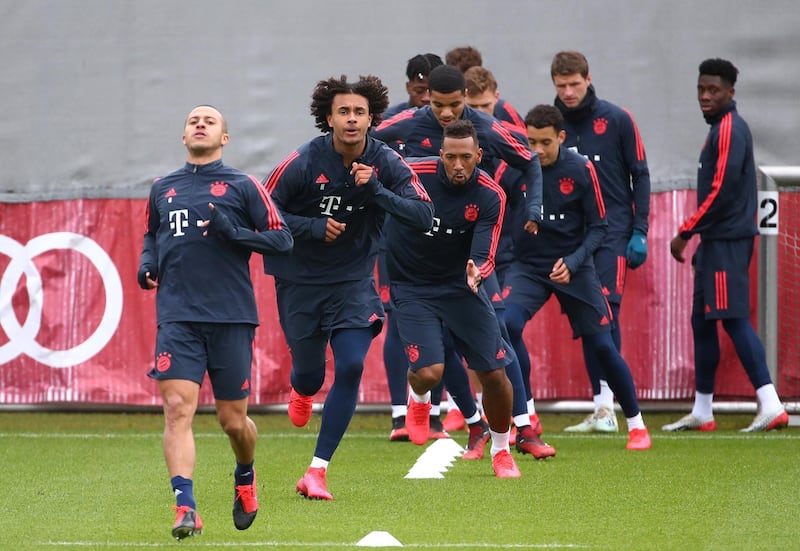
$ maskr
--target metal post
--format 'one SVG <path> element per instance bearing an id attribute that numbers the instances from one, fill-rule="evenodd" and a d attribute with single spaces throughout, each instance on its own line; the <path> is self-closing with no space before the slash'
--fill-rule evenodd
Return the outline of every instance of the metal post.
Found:
<path id="1" fill-rule="evenodd" d="M 765 234 L 763 230 L 759 239 L 758 252 L 758 313 L 757 318 L 759 335 L 765 347 L 768 367 L 772 379 L 780 393 L 778 374 L 778 326 L 779 322 L 778 285 L 778 235 Z M 764 166 L 759 168 L 758 175 L 758 187 L 760 192 L 780 191 L 781 187 L 792 186 L 800 186 L 800 166 Z M 778 232 L 783 231 L 779 224 Z"/>

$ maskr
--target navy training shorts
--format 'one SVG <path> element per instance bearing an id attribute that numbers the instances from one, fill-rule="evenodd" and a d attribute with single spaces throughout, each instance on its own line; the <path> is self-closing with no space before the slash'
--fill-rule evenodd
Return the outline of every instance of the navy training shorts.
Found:
<path id="1" fill-rule="evenodd" d="M 750 317 L 750 297 L 749 268 L 754 248 L 754 238 L 730 240 L 715 240 L 701 241 L 695 254 L 691 260 L 695 271 L 693 295 L 693 314 L 704 313 L 706 319 L 737 319 Z"/>
<path id="2" fill-rule="evenodd" d="M 530 319 L 539 311 L 553 293 L 555 294 L 563 313 L 567 315 L 573 331 L 573 338 L 608 332 L 612 329 L 614 322 L 610 308 L 602 290 L 598 276 L 593 268 L 585 265 L 572 274 L 570 283 L 565 285 L 551 281 L 548 276 L 535 273 L 525 263 L 513 263 L 506 278 L 509 294 L 505 301 L 507 305 L 515 304 L 523 308 Z"/>
<path id="3" fill-rule="evenodd" d="M 456 348 L 465 358 L 470 369 L 478 371 L 490 371 L 502 368 L 511 361 L 503 342 L 493 307 L 482 288 L 476 295 L 467 286 L 455 287 L 451 285 L 422 285 L 392 284 L 392 295 L 398 330 L 412 371 L 436 364 L 443 364 L 445 359 L 443 323 L 454 339 Z"/>
<path id="4" fill-rule="evenodd" d="M 292 353 L 293 365 L 302 372 L 324 369 L 327 346 L 333 332 L 340 329 L 371 328 L 373 338 L 381 332 L 385 315 L 381 301 L 373 278 L 369 277 L 358 281 L 334 283 L 327 285 L 307 285 L 275 279 L 276 295 L 280 322 L 288 345 Z"/>
<path id="5" fill-rule="evenodd" d="M 156 339 L 155 366 L 148 372 L 148 376 L 158 381 L 173 379 L 189 380 L 201 385 L 207 371 L 215 399 L 222 400 L 240 400 L 249 396 L 251 388 L 251 373 L 255 328 L 253 324 L 232 323 L 177 322 L 162 323 L 158 328 Z"/>

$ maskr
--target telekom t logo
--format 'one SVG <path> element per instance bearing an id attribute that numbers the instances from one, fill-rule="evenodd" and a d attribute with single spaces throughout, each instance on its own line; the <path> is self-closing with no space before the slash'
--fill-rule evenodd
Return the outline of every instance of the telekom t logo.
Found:
<path id="1" fill-rule="evenodd" d="M 431 236 L 431 238 L 434 234 L 439 232 L 441 228 L 441 219 L 435 216 L 433 218 L 433 223 L 431 229 L 426 232 L 424 232 L 424 235 Z"/>
<path id="2" fill-rule="evenodd" d="M 188 227 L 188 209 L 180 209 L 178 210 L 169 211 L 169 221 L 170 227 L 173 231 L 173 236 L 176 237 L 185 235 L 183 230 Z"/>
<path id="3" fill-rule="evenodd" d="M 341 204 L 342 198 L 339 196 L 323 196 L 318 206 L 322 209 L 321 214 L 328 216 L 332 216 L 336 210 L 337 212 Z"/>

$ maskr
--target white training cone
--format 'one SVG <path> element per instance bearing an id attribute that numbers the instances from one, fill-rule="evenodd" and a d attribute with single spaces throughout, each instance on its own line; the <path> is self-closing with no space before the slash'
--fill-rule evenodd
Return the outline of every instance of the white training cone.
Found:
<path id="1" fill-rule="evenodd" d="M 396 538 L 386 531 L 372 531 L 360 540 L 356 545 L 364 547 L 402 547 L 402 544 Z"/>
<path id="2" fill-rule="evenodd" d="M 433 442 L 418 459 L 415 464 L 404 478 L 411 479 L 438 478 L 444 478 L 443 474 L 452 466 L 456 459 L 464 450 L 458 443 L 451 439 L 440 439 Z"/>

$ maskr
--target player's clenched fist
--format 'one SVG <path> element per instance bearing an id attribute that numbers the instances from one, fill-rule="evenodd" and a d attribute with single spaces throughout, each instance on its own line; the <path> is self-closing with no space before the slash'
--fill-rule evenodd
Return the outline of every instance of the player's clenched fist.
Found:
<path id="1" fill-rule="evenodd" d="M 326 224 L 326 232 L 325 241 L 329 242 L 333 241 L 338 238 L 341 234 L 346 228 L 346 224 L 338 221 L 332 218 L 328 218 Z"/>
<path id="2" fill-rule="evenodd" d="M 356 186 L 360 186 L 364 185 L 369 181 L 372 176 L 373 172 L 372 166 L 365 165 L 357 162 L 352 162 L 351 169 L 350 173 L 354 176 L 354 181 Z"/>

